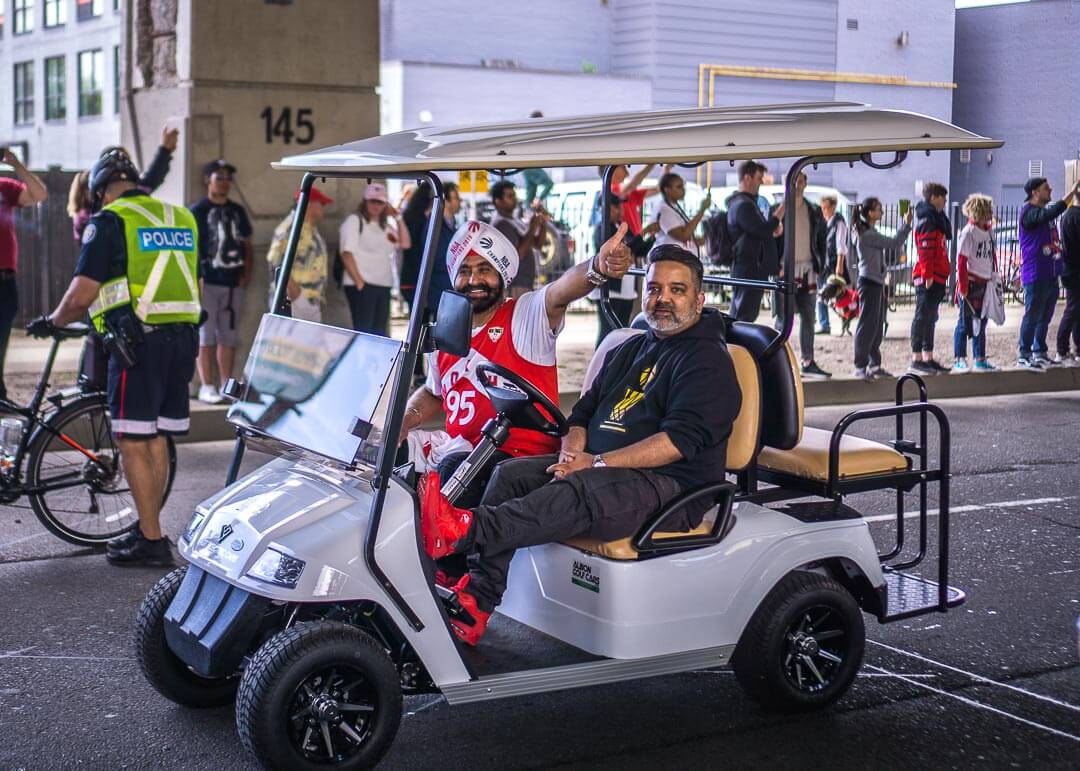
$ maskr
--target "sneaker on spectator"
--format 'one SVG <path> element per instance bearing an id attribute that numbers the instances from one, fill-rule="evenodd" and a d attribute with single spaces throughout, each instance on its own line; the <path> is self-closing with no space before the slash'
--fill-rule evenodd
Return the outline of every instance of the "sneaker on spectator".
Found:
<path id="1" fill-rule="evenodd" d="M 817 325 L 815 328 L 815 334 L 822 335 L 831 336 L 831 328 L 827 326 Z"/>
<path id="2" fill-rule="evenodd" d="M 852 377 L 856 379 L 865 381 L 870 383 L 873 379 L 872 375 L 864 368 L 856 368 L 853 372 Z"/>
<path id="3" fill-rule="evenodd" d="M 872 379 L 888 379 L 895 378 L 895 375 L 880 366 L 872 368 L 869 368 L 868 371 Z"/>
<path id="4" fill-rule="evenodd" d="M 199 387 L 198 396 L 198 401 L 210 404 L 219 404 L 225 400 L 218 391 L 217 387 L 212 384 L 205 384 Z"/>
<path id="5" fill-rule="evenodd" d="M 937 372 L 946 373 L 950 371 L 950 368 L 943 365 L 933 358 L 928 361 L 924 362 Z"/>
<path id="6" fill-rule="evenodd" d="M 974 369 L 979 372 L 990 372 L 997 371 L 999 368 L 992 364 L 987 359 L 977 359 L 974 365 Z"/>
<path id="7" fill-rule="evenodd" d="M 908 370 L 913 373 L 923 375 L 934 375 L 938 374 L 938 370 L 933 367 L 930 363 L 920 360 L 914 360 L 909 363 Z"/>
<path id="8" fill-rule="evenodd" d="M 813 361 L 808 364 L 802 365 L 801 372 L 803 377 L 818 378 L 826 379 L 831 378 L 832 373 L 826 371 L 821 368 Z"/>
<path id="9" fill-rule="evenodd" d="M 1030 371 L 1038 373 L 1045 373 L 1045 369 L 1043 367 L 1035 358 L 1031 357 L 1020 356 L 1017 361 L 1017 366 Z"/>
<path id="10" fill-rule="evenodd" d="M 1053 357 L 1045 353 L 1040 352 L 1033 354 L 1033 359 L 1041 365 L 1044 369 L 1059 366 L 1062 364 L 1062 360 L 1057 357 Z"/>
<path id="11" fill-rule="evenodd" d="M 957 373 L 966 373 L 970 371 L 970 369 L 966 358 L 957 358 L 952 368 L 952 372 Z"/>

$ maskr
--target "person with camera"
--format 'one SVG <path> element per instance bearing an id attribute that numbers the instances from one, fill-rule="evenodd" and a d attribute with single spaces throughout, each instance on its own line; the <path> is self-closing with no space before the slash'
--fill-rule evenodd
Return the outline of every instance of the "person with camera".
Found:
<path id="1" fill-rule="evenodd" d="M 107 544 L 107 560 L 113 565 L 170 566 L 173 561 L 171 548 L 160 527 L 160 509 L 168 473 L 168 456 L 164 434 L 185 434 L 189 427 L 188 383 L 194 375 L 201 307 L 198 283 L 198 227 L 190 210 L 154 199 L 137 188 L 139 173 L 129 157 L 120 150 L 109 150 L 93 165 L 88 185 L 96 212 L 85 229 L 74 277 L 56 310 L 29 323 L 27 333 L 40 338 L 89 314 L 94 327 L 102 334 L 109 354 L 107 391 L 111 424 L 121 456 L 124 471 L 139 518 L 138 526 Z"/>

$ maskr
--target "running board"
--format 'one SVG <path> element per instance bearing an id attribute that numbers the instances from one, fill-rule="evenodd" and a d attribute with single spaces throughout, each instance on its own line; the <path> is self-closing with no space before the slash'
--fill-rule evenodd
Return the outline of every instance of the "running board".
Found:
<path id="1" fill-rule="evenodd" d="M 886 571 L 884 575 L 885 581 L 885 603 L 884 614 L 881 618 L 882 623 L 895 621 L 919 615 L 945 610 L 939 606 L 939 583 L 909 574 L 896 571 Z M 966 594 L 960 589 L 950 586 L 947 589 L 946 609 L 961 605 L 966 599 Z"/>
<path id="2" fill-rule="evenodd" d="M 443 686 L 441 690 L 448 704 L 454 705 L 632 680 L 727 665 L 735 645 L 727 645 L 693 651 L 639 659 L 606 659 L 599 661 L 486 676 L 467 682 Z"/>

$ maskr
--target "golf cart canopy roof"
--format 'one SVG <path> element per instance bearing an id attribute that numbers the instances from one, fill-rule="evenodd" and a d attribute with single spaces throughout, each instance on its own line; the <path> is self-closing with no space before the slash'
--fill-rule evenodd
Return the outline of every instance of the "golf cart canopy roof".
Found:
<path id="1" fill-rule="evenodd" d="M 859 155 L 882 152 L 955 149 L 988 149 L 1000 147 L 1003 142 L 980 136 L 943 121 L 911 112 L 871 108 L 858 102 L 813 103 L 649 111 L 441 127 L 423 127 L 361 140 L 285 158 L 272 166 L 277 169 L 309 172 L 395 174 L 406 172 L 604 165 L 627 163 L 691 163 L 755 158 Z"/>

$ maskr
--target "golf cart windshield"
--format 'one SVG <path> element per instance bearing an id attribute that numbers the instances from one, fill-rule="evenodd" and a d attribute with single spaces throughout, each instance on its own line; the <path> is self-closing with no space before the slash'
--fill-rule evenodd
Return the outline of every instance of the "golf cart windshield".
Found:
<path id="1" fill-rule="evenodd" d="M 241 392 L 227 414 L 230 422 L 256 436 L 286 444 L 349 467 L 357 463 L 373 465 L 382 441 L 388 399 L 387 390 L 401 347 L 400 341 L 281 316 L 265 314 L 246 364 Z"/>

